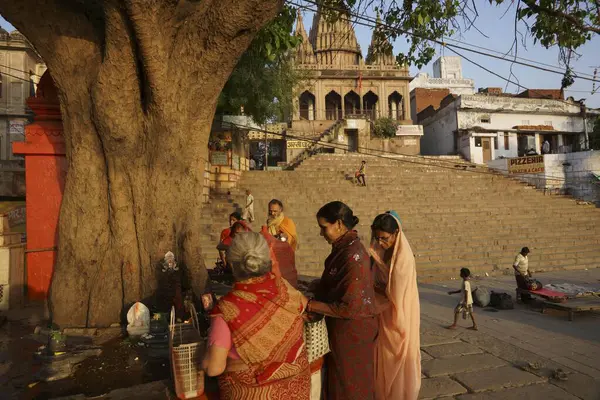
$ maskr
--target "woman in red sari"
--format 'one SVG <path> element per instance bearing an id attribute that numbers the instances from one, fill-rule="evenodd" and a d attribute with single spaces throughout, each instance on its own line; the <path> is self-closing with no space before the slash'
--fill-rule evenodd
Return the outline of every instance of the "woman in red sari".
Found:
<path id="1" fill-rule="evenodd" d="M 257 233 L 237 233 L 228 250 L 228 259 L 232 266 L 235 283 L 233 291 L 221 298 L 213 311 L 207 354 L 202 366 L 209 376 L 219 376 L 220 400 L 309 400 L 310 380 L 308 360 L 303 338 L 303 321 L 302 314 L 305 308 L 305 297 L 283 280 L 270 273 L 271 265 L 269 247 L 263 236 Z"/>
<path id="2" fill-rule="evenodd" d="M 331 352 L 326 357 L 327 374 L 326 391 L 326 400 L 372 400 L 374 396 L 374 346 L 378 330 L 372 272 L 369 254 L 353 229 L 358 223 L 358 218 L 354 216 L 351 209 L 342 202 L 331 202 L 322 207 L 316 215 L 321 230 L 321 234 L 332 246 L 332 252 L 325 262 L 325 269 L 315 291 L 315 299 L 308 300 L 307 311 L 325 315 L 327 324 Z"/>

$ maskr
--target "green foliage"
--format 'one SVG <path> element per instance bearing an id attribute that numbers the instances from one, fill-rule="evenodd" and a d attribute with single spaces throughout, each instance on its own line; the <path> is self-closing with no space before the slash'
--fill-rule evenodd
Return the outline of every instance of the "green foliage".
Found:
<path id="1" fill-rule="evenodd" d="M 570 65 L 573 54 L 577 49 L 592 39 L 594 35 L 600 34 L 600 3 L 596 0 L 581 1 L 569 0 L 521 0 L 516 11 L 516 18 L 525 24 L 534 40 L 547 48 L 558 46 L 560 50 L 560 59 L 567 67 L 560 87 L 565 88 L 573 84 L 574 78 Z M 490 3 L 499 5 L 505 2 L 505 0 L 490 0 Z"/>
<path id="2" fill-rule="evenodd" d="M 409 50 L 404 54 L 398 54 L 397 61 L 401 64 L 415 65 L 420 68 L 429 63 L 436 53 L 434 41 L 440 41 L 461 31 L 472 27 L 478 15 L 477 10 L 483 3 L 460 0 L 375 0 L 368 3 L 377 5 L 373 8 L 381 16 L 384 26 L 380 31 L 385 37 L 393 40 L 399 37 L 405 38 L 409 43 Z M 573 0 L 521 0 L 510 4 L 515 4 L 516 19 L 525 23 L 535 41 L 546 47 L 559 46 L 561 50 L 561 59 L 568 68 L 562 81 L 562 87 L 568 87 L 574 77 L 569 67 L 574 51 L 600 32 L 600 3 L 596 0 L 579 1 Z M 354 9 L 353 14 L 364 14 L 364 4 L 355 0 L 321 0 L 322 7 L 341 11 Z M 490 4 L 498 6 L 508 2 L 505 0 L 488 0 Z"/>
<path id="3" fill-rule="evenodd" d="M 222 91 L 217 106 L 217 113 L 238 115 L 243 106 L 244 114 L 249 115 L 258 123 L 263 123 L 269 120 L 283 120 L 285 116 L 292 111 L 293 89 L 301 78 L 301 74 L 294 69 L 289 55 L 292 50 L 300 43 L 301 39 L 292 34 L 292 29 L 295 19 L 296 11 L 290 7 L 284 7 L 276 19 L 263 28 L 257 35 L 248 49 L 241 58 Z"/>
<path id="4" fill-rule="evenodd" d="M 395 119 L 384 117 L 386 118 L 380 118 L 376 120 L 373 125 L 374 128 L 373 131 L 374 136 L 382 138 L 391 138 L 396 136 L 397 129 L 399 124 Z"/>
<path id="5" fill-rule="evenodd" d="M 528 23 L 532 35 L 535 41 L 539 41 L 546 48 L 556 45 L 572 50 L 576 49 L 591 39 L 594 33 L 600 33 L 600 13 L 598 9 L 598 2 L 594 0 L 586 1 L 563 0 L 559 1 L 549 0 L 521 0 L 517 13 L 517 18 Z M 502 4 L 506 0 L 490 0 L 491 3 Z"/>

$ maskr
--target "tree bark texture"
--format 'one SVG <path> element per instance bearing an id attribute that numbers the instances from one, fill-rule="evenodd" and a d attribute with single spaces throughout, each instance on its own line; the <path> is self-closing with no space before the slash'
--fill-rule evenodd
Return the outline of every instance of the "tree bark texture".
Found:
<path id="1" fill-rule="evenodd" d="M 218 96 L 235 65 L 259 29 L 276 15 L 283 5 L 281 0 L 112 0 L 100 1 L 66 0 L 0 0 L 0 13 L 30 40 L 44 59 L 57 86 L 60 98 L 69 167 L 59 222 L 59 251 L 51 288 L 50 301 L 53 322 L 61 326 L 106 326 L 117 321 L 125 305 L 151 296 L 157 287 L 155 268 L 166 252 L 172 250 L 191 275 L 192 287 L 197 294 L 203 290 L 207 277 L 200 250 L 202 194 L 208 140 Z"/>

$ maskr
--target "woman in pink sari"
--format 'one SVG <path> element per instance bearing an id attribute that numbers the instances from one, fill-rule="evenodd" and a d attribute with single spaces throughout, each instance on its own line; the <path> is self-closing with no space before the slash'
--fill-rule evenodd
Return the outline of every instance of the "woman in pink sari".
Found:
<path id="1" fill-rule="evenodd" d="M 379 299 L 383 299 L 379 316 L 379 333 L 375 345 L 375 386 L 376 400 L 417 400 L 421 384 L 420 329 L 420 309 L 416 277 L 416 265 L 412 250 L 401 228 L 400 220 L 395 212 L 389 211 L 376 217 L 372 225 L 372 241 L 370 251 L 373 261 L 375 276 L 375 290 Z"/>

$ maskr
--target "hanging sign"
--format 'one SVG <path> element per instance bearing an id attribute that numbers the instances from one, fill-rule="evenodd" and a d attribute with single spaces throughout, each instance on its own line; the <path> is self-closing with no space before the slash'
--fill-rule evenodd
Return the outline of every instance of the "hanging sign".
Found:
<path id="1" fill-rule="evenodd" d="M 287 149 L 304 149 L 309 147 L 311 143 L 310 141 L 298 140 L 288 140 L 286 141 Z"/>
<path id="2" fill-rule="evenodd" d="M 536 156 L 531 156 L 515 158 L 510 158 L 508 161 L 508 170 L 509 174 L 532 174 L 543 173 L 545 172 L 544 159 L 544 155 L 540 155 Z"/>
<path id="3" fill-rule="evenodd" d="M 229 165 L 228 152 L 211 151 L 210 156 L 210 162 L 212 166 L 227 166 Z"/>

